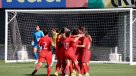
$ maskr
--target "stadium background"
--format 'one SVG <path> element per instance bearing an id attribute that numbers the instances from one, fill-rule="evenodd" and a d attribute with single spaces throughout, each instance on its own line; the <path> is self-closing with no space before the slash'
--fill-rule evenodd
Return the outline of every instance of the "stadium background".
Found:
<path id="1" fill-rule="evenodd" d="M 10 0 L 13 1 L 8 3 L 7 0 L 0 0 L 0 8 L 82 8 L 80 7 L 89 8 L 93 8 L 91 9 L 98 8 L 108 8 L 123 7 L 133 7 L 135 6 L 134 3 L 135 0 L 63 0 L 60 2 L 56 2 L 50 3 L 46 2 L 46 0 L 41 3 L 42 2 L 37 3 L 39 2 L 32 2 L 34 3 L 27 2 L 27 0 L 25 0 L 25 1 L 24 3 L 20 3 L 16 0 Z"/>
<path id="2" fill-rule="evenodd" d="M 19 25 L 20 28 L 24 28 L 25 29 L 20 29 L 21 31 L 21 36 L 25 36 L 28 38 L 22 37 L 23 44 L 28 45 L 26 44 L 30 44 L 32 32 L 31 32 L 28 34 L 27 35 L 24 31 L 33 26 L 39 24 L 43 26 L 48 26 L 48 25 L 52 27 L 53 26 L 57 26 L 55 27 L 59 28 L 63 26 L 69 26 L 67 27 L 72 28 L 68 25 L 74 25 L 74 27 L 76 27 L 80 25 L 82 26 L 82 25 L 89 29 L 89 33 L 93 38 L 93 46 L 110 47 L 115 47 L 117 45 L 118 39 L 116 38 L 118 38 L 116 34 L 118 34 L 118 27 L 117 22 L 118 24 L 118 19 L 117 15 L 119 14 L 114 14 L 115 17 L 114 20 L 116 21 L 107 25 L 108 24 L 106 23 L 111 21 L 110 15 L 111 17 L 113 14 L 109 14 L 109 19 L 107 16 L 104 20 L 100 18 L 105 16 L 105 14 L 97 15 L 92 15 L 95 17 L 90 17 L 90 18 L 85 16 L 85 15 L 76 16 L 67 15 L 63 15 L 61 19 L 57 19 L 58 16 L 52 15 L 54 16 L 50 16 L 54 18 L 54 20 L 48 20 L 49 16 L 47 16 L 37 15 L 33 16 L 35 14 L 30 14 L 36 19 L 36 22 L 34 23 L 30 23 L 33 25 L 28 25 L 28 28 L 26 28 L 22 25 L 30 22 L 28 21 L 25 22 L 25 21 L 20 24 Z M 81 7 L 90 8 L 109 8 L 118 7 L 113 5 L 113 0 L 78 0 L 78 3 L 77 0 L 66 0 L 66 7 L 75 8 L 83 8 Z M 5 33 L 5 26 L 2 26 L 5 25 L 5 19 L 4 10 L 2 10 L 0 15 L 1 19 L 0 25 L 2 25 L 1 28 L 0 27 L 1 34 L 0 38 L 1 48 L 0 58 L 3 59 L 4 59 L 4 47 Z M 133 7 L 134 5 L 134 0 L 126 0 L 129 5 L 122 1 L 121 6 L 124 7 Z M 119 0 L 116 0 L 115 3 L 117 5 L 119 5 Z M 90 22 L 86 22 L 86 20 L 84 19 L 93 20 Z M 70 18 L 77 18 L 72 22 Z M 18 17 L 18 18 L 21 22 L 21 18 Z M 106 30 L 103 29 L 103 27 L 106 27 Z M 67 21 L 68 22 L 63 21 L 63 19 Z M 100 22 L 96 20 L 100 20 L 102 22 Z M 33 29 L 29 31 L 35 31 Z M 79 20 L 77 20 L 81 18 L 83 19 Z M 87 23 L 88 24 L 83 24 L 83 23 Z M 24 14 L 20 14 L 18 15 L 22 15 Z M 91 19 L 93 18 L 94 20 Z M 100 25 L 102 26 L 97 26 Z M 107 56 L 106 59 L 108 58 Z M 112 26 L 112 30 L 111 28 Z M 28 30 L 27 32 L 29 32 Z M 51 24 L 52 23 L 54 24 Z M 107 32 L 109 33 L 106 33 Z"/>
<path id="3" fill-rule="evenodd" d="M 4 50 L 5 36 L 5 12 L 6 11 L 2 10 L 0 12 L 0 59 L 4 59 Z"/>

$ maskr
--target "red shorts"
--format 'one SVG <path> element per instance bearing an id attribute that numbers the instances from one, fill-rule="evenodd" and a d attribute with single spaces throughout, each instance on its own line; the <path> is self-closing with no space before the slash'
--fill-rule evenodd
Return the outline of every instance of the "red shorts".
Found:
<path id="1" fill-rule="evenodd" d="M 65 50 L 65 59 L 69 59 L 73 61 L 73 62 L 76 61 L 75 53 L 74 52 L 73 48 L 69 48 L 66 52 Z"/>
<path id="2" fill-rule="evenodd" d="M 86 50 L 88 51 L 84 51 L 82 54 L 82 62 L 87 63 L 90 61 L 91 54 L 90 50 Z"/>
<path id="3" fill-rule="evenodd" d="M 49 66 L 52 62 L 52 52 L 40 52 L 40 56 L 39 57 L 38 62 L 43 62 L 41 63 L 46 62 Z"/>

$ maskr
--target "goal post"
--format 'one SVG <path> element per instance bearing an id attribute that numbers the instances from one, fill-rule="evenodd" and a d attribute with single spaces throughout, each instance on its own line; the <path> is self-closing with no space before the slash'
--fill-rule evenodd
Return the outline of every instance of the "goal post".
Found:
<path id="1" fill-rule="evenodd" d="M 132 44 L 131 48 L 132 46 L 132 51 L 130 55 L 131 55 L 131 58 L 130 65 L 136 65 L 136 29 L 135 31 L 136 27 L 136 9 L 131 10 L 132 14 L 131 13 L 132 17 L 131 21 L 132 25 L 132 30 L 131 28 L 132 32 L 131 30 L 132 34 L 131 36 L 132 38 Z"/>
<path id="2" fill-rule="evenodd" d="M 5 62 L 15 62 L 22 61 L 20 62 L 29 61 L 33 61 L 32 50 L 31 41 L 33 32 L 34 32 L 36 24 L 37 25 L 41 25 L 41 29 L 46 28 L 49 30 L 53 27 L 60 29 L 65 26 L 71 29 L 72 30 L 78 28 L 79 26 L 83 26 L 87 29 L 89 34 L 91 35 L 93 40 L 91 50 L 92 53 L 90 62 L 93 63 L 115 63 L 128 64 L 132 64 L 133 62 L 133 33 L 132 29 L 133 15 L 133 10 L 130 8 L 114 8 L 110 9 L 61 9 L 53 10 L 55 9 L 47 10 L 5 10 L 6 16 L 5 45 Z M 18 51 L 20 51 L 25 45 L 26 48 L 27 49 L 23 50 L 27 52 L 28 58 L 21 60 L 18 57 Z M 51 32 L 49 35 L 51 36 Z"/>

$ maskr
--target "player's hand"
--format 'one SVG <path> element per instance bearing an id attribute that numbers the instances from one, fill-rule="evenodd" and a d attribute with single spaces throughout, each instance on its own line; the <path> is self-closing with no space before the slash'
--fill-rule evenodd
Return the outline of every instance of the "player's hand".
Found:
<path id="1" fill-rule="evenodd" d="M 34 41 L 33 42 L 32 40 L 31 45 L 34 46 Z"/>

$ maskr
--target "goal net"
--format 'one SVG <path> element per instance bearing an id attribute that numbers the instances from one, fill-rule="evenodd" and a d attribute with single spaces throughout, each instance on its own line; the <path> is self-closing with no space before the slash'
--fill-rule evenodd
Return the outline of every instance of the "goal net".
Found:
<path id="1" fill-rule="evenodd" d="M 130 61 L 131 47 L 130 47 L 132 42 L 131 37 L 131 32 L 130 28 L 131 24 L 131 12 L 129 12 L 133 9 L 125 8 L 124 9 L 120 8 L 118 9 L 69 9 L 49 10 L 6 10 L 6 28 L 5 53 L 5 61 L 8 62 L 23 61 L 21 62 L 28 61 L 32 61 L 33 59 L 33 55 L 31 43 L 33 33 L 35 30 L 36 25 L 40 25 L 41 29 L 46 28 L 49 30 L 53 27 L 60 29 L 65 26 L 72 30 L 76 29 L 80 26 L 84 26 L 92 37 L 93 41 L 92 42 L 91 53 L 92 51 L 91 60 L 89 60 L 95 63 L 129 63 Z M 51 30 L 49 35 L 51 36 Z"/>
<path id="2" fill-rule="evenodd" d="M 135 31 L 136 27 L 136 9 L 133 9 L 133 23 L 132 21 L 133 28 L 132 26 L 133 30 L 132 28 L 133 34 L 132 32 L 133 36 L 132 34 L 133 38 L 132 36 L 133 40 L 133 44 L 132 49 L 133 49 L 132 54 L 132 58 L 131 65 L 136 65 L 136 29 Z"/>

